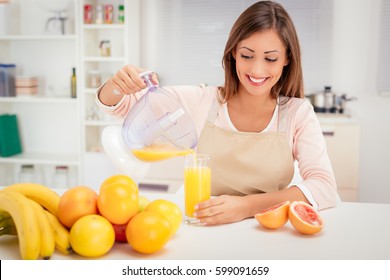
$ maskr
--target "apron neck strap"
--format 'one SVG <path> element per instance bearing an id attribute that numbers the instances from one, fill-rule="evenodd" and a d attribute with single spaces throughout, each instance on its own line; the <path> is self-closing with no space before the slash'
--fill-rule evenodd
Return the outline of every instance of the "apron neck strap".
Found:
<path id="1" fill-rule="evenodd" d="M 277 131 L 280 132 L 286 132 L 287 128 L 287 104 L 289 100 L 289 97 L 281 96 L 279 97 L 278 98 L 277 104 L 278 108 L 278 118 Z"/>
<path id="2" fill-rule="evenodd" d="M 208 113 L 207 121 L 211 123 L 214 123 L 218 115 L 219 108 L 219 104 L 217 100 L 218 99 L 214 99 L 211 107 Z"/>

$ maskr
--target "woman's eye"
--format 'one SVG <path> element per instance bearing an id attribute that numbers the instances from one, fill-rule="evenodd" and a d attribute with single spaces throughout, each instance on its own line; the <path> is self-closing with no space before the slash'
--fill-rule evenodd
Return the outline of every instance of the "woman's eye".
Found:
<path id="1" fill-rule="evenodd" d="M 271 62 L 275 62 L 279 59 L 277 58 L 265 58 L 266 61 Z"/>
<path id="2" fill-rule="evenodd" d="M 241 53 L 241 58 L 245 59 L 249 59 L 253 58 L 253 56 L 249 56 L 242 54 Z"/>

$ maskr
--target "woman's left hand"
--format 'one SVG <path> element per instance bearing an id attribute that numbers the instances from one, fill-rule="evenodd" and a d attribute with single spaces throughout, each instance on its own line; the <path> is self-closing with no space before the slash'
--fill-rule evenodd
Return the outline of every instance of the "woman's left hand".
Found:
<path id="1" fill-rule="evenodd" d="M 222 195 L 215 198 L 197 204 L 194 214 L 195 217 L 200 220 L 200 223 L 207 225 L 213 225 L 231 223 L 240 221 L 248 217 L 248 207 L 246 204 L 245 196 L 240 196 Z"/>

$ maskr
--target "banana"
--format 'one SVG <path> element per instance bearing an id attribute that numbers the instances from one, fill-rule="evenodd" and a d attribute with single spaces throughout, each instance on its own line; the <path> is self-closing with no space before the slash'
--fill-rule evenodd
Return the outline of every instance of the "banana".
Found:
<path id="1" fill-rule="evenodd" d="M 48 211 L 45 211 L 45 212 L 52 227 L 54 231 L 55 245 L 57 250 L 64 254 L 68 255 L 72 252 L 72 248 L 71 246 L 69 237 L 70 233 L 68 229 L 64 226 L 61 223 L 58 219 L 58 218 Z"/>
<path id="2" fill-rule="evenodd" d="M 40 231 L 35 212 L 31 203 L 25 196 L 17 192 L 11 191 L 0 192 L 0 210 L 8 212 L 12 218 L 16 228 L 19 242 L 19 247 L 22 259 L 26 260 L 31 259 L 38 259 L 40 253 L 41 237 Z"/>
<path id="3" fill-rule="evenodd" d="M 34 183 L 15 183 L 17 184 L 10 185 L 6 187 L 0 192 L 5 191 L 11 190 L 22 193 L 27 197 L 35 201 L 53 214 L 57 216 L 58 208 L 60 197 L 55 191 L 46 186 Z"/>
<path id="4" fill-rule="evenodd" d="M 51 225 L 43 207 L 39 204 L 33 200 L 29 200 L 33 207 L 35 212 L 36 217 L 38 221 L 41 237 L 41 243 L 40 254 L 43 259 L 46 260 L 50 259 L 55 250 L 55 241 L 54 230 Z"/>
<path id="5" fill-rule="evenodd" d="M 17 235 L 17 233 L 15 225 L 9 213 L 4 211 L 0 211 L 0 236 L 3 235 Z"/>

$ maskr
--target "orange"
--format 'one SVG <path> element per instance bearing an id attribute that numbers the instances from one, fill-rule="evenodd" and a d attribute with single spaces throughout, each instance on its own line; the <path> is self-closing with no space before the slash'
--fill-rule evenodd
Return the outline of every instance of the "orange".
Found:
<path id="1" fill-rule="evenodd" d="M 170 201 L 162 199 L 158 199 L 151 202 L 146 206 L 145 211 L 155 211 L 159 212 L 164 215 L 166 219 L 170 222 L 171 225 L 172 235 L 175 234 L 179 227 L 182 221 L 182 213 L 179 207 L 174 203 Z"/>
<path id="2" fill-rule="evenodd" d="M 135 251 L 145 254 L 149 254 L 154 253 L 162 249 L 169 240 L 171 235 L 171 226 L 169 222 L 161 213 L 154 211 L 144 211 L 139 213 L 131 219 L 126 228 L 126 237 L 128 242 Z"/>
<path id="3" fill-rule="evenodd" d="M 100 189 L 99 195 L 97 201 L 99 213 L 107 219 L 114 224 L 125 224 L 138 212 L 139 208 L 138 194 L 138 190 L 127 184 L 119 182 L 114 182 L 107 185 Z"/>
<path id="4" fill-rule="evenodd" d="M 100 187 L 100 191 L 103 191 L 106 186 L 112 183 L 120 183 L 125 184 L 134 189 L 138 194 L 138 187 L 136 183 L 128 176 L 123 174 L 118 174 L 111 176 L 104 180 Z"/>
<path id="5" fill-rule="evenodd" d="M 69 189 L 60 197 L 58 209 L 58 217 L 61 223 L 70 229 L 74 223 L 80 218 L 86 215 L 91 214 L 98 214 L 97 201 L 98 195 L 96 191 L 86 186 L 76 186 Z"/>
<path id="6" fill-rule="evenodd" d="M 263 226 L 269 229 L 276 229 L 284 225 L 288 220 L 288 213 L 289 211 L 290 201 L 286 201 L 284 202 L 276 205 L 266 209 L 259 213 L 255 215 L 255 219 Z"/>
<path id="7" fill-rule="evenodd" d="M 99 215 L 93 214 L 84 216 L 75 222 L 70 231 L 69 239 L 73 250 L 77 253 L 82 256 L 89 257 L 98 257 L 103 255 L 110 251 L 114 244 L 115 240 L 115 234 L 114 229 L 110 222 L 106 219 Z"/>
<path id="8" fill-rule="evenodd" d="M 322 230 L 324 224 L 322 219 L 318 212 L 310 205 L 302 201 L 295 201 L 291 203 L 289 210 L 289 218 L 291 223 L 295 229 L 299 232 L 303 234 L 314 234 Z"/>

